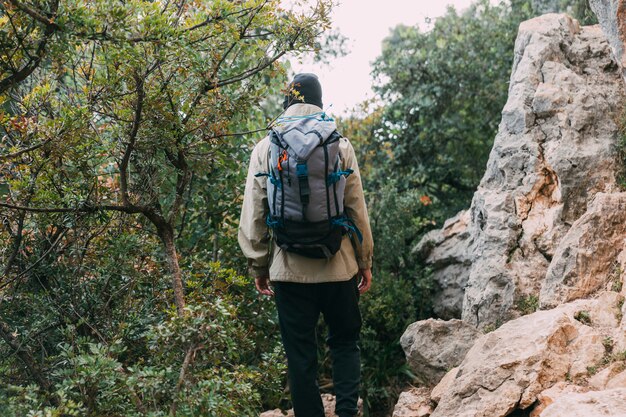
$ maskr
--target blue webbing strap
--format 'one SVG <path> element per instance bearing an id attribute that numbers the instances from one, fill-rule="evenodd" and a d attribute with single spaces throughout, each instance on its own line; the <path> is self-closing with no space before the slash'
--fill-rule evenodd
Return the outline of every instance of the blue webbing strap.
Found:
<path id="1" fill-rule="evenodd" d="M 306 221 L 306 214 L 307 210 L 310 200 L 310 190 L 308 178 L 308 167 L 306 161 L 304 162 L 298 162 L 296 166 L 296 170 L 299 186 L 300 195 L 300 199 L 302 204 L 302 212 L 303 220 Z"/>
<path id="2" fill-rule="evenodd" d="M 344 227 L 350 231 L 355 233 L 358 239 L 360 244 L 361 244 L 363 240 L 363 236 L 361 232 L 352 219 L 346 216 L 342 216 L 332 220 L 332 224 Z"/>
<path id="3" fill-rule="evenodd" d="M 348 169 L 344 171 L 340 170 L 332 173 L 328 175 L 327 181 L 328 185 L 331 185 L 339 181 L 342 175 L 343 176 L 347 177 L 354 172 L 352 169 Z"/>
<path id="4" fill-rule="evenodd" d="M 259 173 L 255 174 L 255 177 L 261 177 L 265 176 L 270 178 L 270 182 L 275 186 L 278 188 L 280 188 L 282 187 L 282 183 L 279 179 L 275 177 L 271 174 L 267 173 Z"/>

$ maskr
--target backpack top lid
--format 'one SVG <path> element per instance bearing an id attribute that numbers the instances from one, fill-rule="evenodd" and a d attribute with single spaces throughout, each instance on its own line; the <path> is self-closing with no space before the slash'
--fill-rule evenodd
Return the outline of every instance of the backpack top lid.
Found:
<path id="1" fill-rule="evenodd" d="M 304 161 L 308 159 L 317 146 L 321 145 L 337 128 L 333 119 L 326 116 L 325 113 L 318 113 L 306 116 L 296 116 L 279 118 L 273 128 L 274 131 L 278 133 L 280 140 L 288 146 L 292 154 L 296 159 Z"/>

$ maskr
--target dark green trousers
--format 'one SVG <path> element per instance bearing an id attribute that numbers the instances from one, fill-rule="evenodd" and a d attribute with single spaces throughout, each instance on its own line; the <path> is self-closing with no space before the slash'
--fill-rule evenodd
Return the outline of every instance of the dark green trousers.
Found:
<path id="1" fill-rule="evenodd" d="M 361 326 L 361 317 L 358 305 L 359 294 L 356 277 L 348 281 L 313 284 L 305 284 L 285 282 L 274 282 L 275 299 L 278 311 L 282 339 L 288 362 L 288 372 L 292 401 L 296 417 L 325 417 L 317 381 L 317 350 L 316 327 L 321 312 L 328 327 L 328 341 L 332 362 L 334 390 L 337 399 L 335 412 L 340 417 L 351 417 L 357 415 L 357 405 L 360 380 L 360 354 L 358 343 Z"/>

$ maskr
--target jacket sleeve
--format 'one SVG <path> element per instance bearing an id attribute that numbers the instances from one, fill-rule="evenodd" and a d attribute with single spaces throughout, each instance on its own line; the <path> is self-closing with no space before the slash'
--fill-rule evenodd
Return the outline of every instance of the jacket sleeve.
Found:
<path id="1" fill-rule="evenodd" d="M 238 233 L 238 242 L 248 262 L 249 272 L 252 277 L 269 276 L 269 264 L 270 238 L 267 226 L 265 221 L 269 210 L 267 202 L 266 177 L 255 177 L 258 173 L 267 171 L 267 167 L 263 164 L 264 151 L 266 147 L 263 140 L 253 150 L 250 161 L 245 188 Z"/>
<path id="2" fill-rule="evenodd" d="M 369 218 L 362 185 L 360 173 L 354 149 L 347 139 L 342 150 L 344 169 L 352 169 L 353 173 L 347 177 L 346 187 L 344 197 L 345 213 L 352 219 L 362 235 L 363 239 L 361 243 L 359 243 L 357 238 L 355 248 L 357 258 L 357 262 L 360 269 L 367 269 L 372 267 L 373 251 L 373 241 Z"/>

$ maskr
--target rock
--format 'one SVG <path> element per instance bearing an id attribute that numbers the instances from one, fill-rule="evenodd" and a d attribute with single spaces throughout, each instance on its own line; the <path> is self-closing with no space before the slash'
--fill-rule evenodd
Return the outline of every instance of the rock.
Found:
<path id="1" fill-rule="evenodd" d="M 540 417 L 599 417 L 603 416 L 612 417 L 626 417 L 626 388 L 601 391 L 592 391 L 584 393 L 575 393 L 565 394 L 556 398 L 540 415 Z"/>
<path id="2" fill-rule="evenodd" d="M 623 371 L 618 374 L 612 377 L 608 382 L 606 386 L 607 389 L 626 388 L 626 370 L 623 370 L 625 365 L 621 364 L 621 365 L 617 365 L 616 369 L 617 368 L 622 368 L 622 370 Z"/>
<path id="3" fill-rule="evenodd" d="M 455 319 L 448 321 L 429 319 L 411 324 L 401 337 L 400 342 L 406 356 L 408 364 L 413 372 L 421 378 L 427 384 L 437 384 L 450 369 L 460 364 L 467 352 L 482 333 L 461 320 Z"/>
<path id="4" fill-rule="evenodd" d="M 606 368 L 592 376 L 589 380 L 588 383 L 589 388 L 596 391 L 600 391 L 609 388 L 619 388 L 621 387 L 626 388 L 626 372 L 619 373 L 624 370 L 624 363 L 612 363 Z"/>
<path id="5" fill-rule="evenodd" d="M 482 327 L 515 317 L 508 313 L 523 299 L 538 296 L 539 289 L 560 242 L 572 225 L 584 212 L 588 203 L 596 193 L 616 191 L 616 176 L 619 169 L 615 152 L 615 145 L 618 135 L 615 122 L 604 114 L 617 114 L 624 100 L 624 89 L 618 72 L 606 72 L 605 68 L 611 61 L 610 49 L 598 27 L 578 27 L 577 22 L 564 15 L 545 15 L 523 23 L 519 31 L 509 97 L 485 174 L 472 202 L 469 230 L 473 244 L 472 264 L 464 298 L 462 319 Z"/>
<path id="6" fill-rule="evenodd" d="M 535 406 L 530 414 L 530 417 L 539 417 L 546 407 L 553 403 L 557 397 L 569 393 L 574 393 L 587 392 L 588 389 L 564 382 L 559 382 L 550 388 L 540 393 L 537 399 L 539 403 Z"/>
<path id="7" fill-rule="evenodd" d="M 444 393 L 450 389 L 456 378 L 458 374 L 459 368 L 455 367 L 449 371 L 433 389 L 430 395 L 431 400 L 435 403 L 439 403 L 440 400 Z"/>
<path id="8" fill-rule="evenodd" d="M 587 212 L 575 222 L 559 244 L 541 287 L 540 298 L 540 304 L 542 308 L 550 308 L 575 299 L 584 298 L 602 289 L 611 289 L 617 256 L 626 248 L 626 193 L 616 193 L 612 194 L 598 193 L 590 204 Z"/>
<path id="9" fill-rule="evenodd" d="M 569 378 L 578 379 L 582 377 L 586 377 L 593 373 L 593 369 L 596 369 L 603 359 L 606 353 L 606 349 L 603 343 L 605 336 L 589 326 L 580 326 L 578 335 L 571 345 L 569 350 L 577 354 L 572 355 L 568 375 Z"/>
<path id="10" fill-rule="evenodd" d="M 613 50 L 616 59 L 620 65 L 626 81 L 626 0 L 590 0 L 590 6 L 598 18 L 598 20 Z"/>
<path id="11" fill-rule="evenodd" d="M 433 309 L 436 316 L 443 319 L 461 318 L 464 290 L 469 274 L 470 261 L 468 248 L 470 243 L 468 239 L 470 236 L 467 229 L 470 219 L 468 210 L 459 213 L 454 217 L 446 221 L 442 229 L 429 232 L 418 244 L 412 252 L 423 258 L 428 265 L 432 266 L 433 270 L 432 279 L 436 286 L 433 298 Z"/>
<path id="12" fill-rule="evenodd" d="M 561 243 L 574 223 L 588 210 L 596 194 L 618 192 L 617 177 L 620 167 L 616 145 L 620 135 L 616 115 L 621 113 L 626 96 L 624 84 L 607 41 L 599 26 L 580 27 L 576 21 L 565 15 L 547 14 L 522 23 L 517 38 L 508 99 L 502 113 L 502 121 L 483 177 L 469 210 L 448 222 L 443 230 L 431 233 L 416 247 L 422 250 L 438 284 L 437 301 L 448 297 L 451 301 L 437 313 L 445 317 L 458 314 L 460 308 L 462 320 L 481 328 L 496 325 L 519 316 L 517 305 L 536 305 L 542 283 L 551 264 L 566 248 Z M 615 250 L 600 255 L 610 264 Z M 573 276 L 584 269 L 572 267 Z M 584 249 L 570 249 L 582 253 Z"/>
<path id="13" fill-rule="evenodd" d="M 324 407 L 326 417 L 336 417 L 334 412 L 335 408 L 336 400 L 334 396 L 330 394 L 323 394 L 321 395 Z M 268 411 L 261 413 L 259 417 L 294 417 L 294 413 L 292 409 L 284 412 L 278 408 L 274 410 Z M 362 416 L 363 403 L 361 398 L 358 402 L 358 410 L 359 408 L 358 417 Z"/>
<path id="14" fill-rule="evenodd" d="M 394 409 L 392 417 L 429 417 L 432 412 L 432 407 L 429 394 L 429 390 L 423 387 L 421 388 L 412 388 L 411 390 L 401 393 Z"/>
<path id="15" fill-rule="evenodd" d="M 541 311 L 516 319 L 481 337 L 468 352 L 461 364 L 455 379 L 444 392 L 431 417 L 505 417 L 516 409 L 525 409 L 530 407 L 542 392 L 568 377 L 571 372 L 598 363 L 604 354 L 603 339 L 600 333 L 575 319 L 574 315 L 582 308 L 589 310 L 596 308 L 597 300 L 584 300 L 552 310 Z"/>

